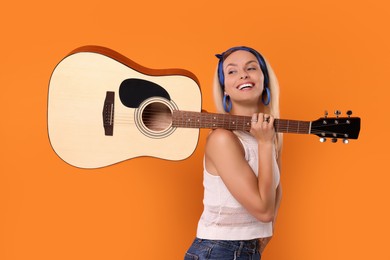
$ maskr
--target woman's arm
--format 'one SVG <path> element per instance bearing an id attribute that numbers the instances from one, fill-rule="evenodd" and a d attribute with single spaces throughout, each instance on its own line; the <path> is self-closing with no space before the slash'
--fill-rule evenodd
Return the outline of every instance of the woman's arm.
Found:
<path id="1" fill-rule="evenodd" d="M 273 173 L 273 151 L 274 147 L 273 142 L 274 134 L 273 127 L 273 119 L 271 119 L 269 125 L 271 126 L 257 125 L 251 131 L 258 141 L 259 160 L 258 177 L 256 176 L 246 160 L 243 148 L 236 135 L 230 131 L 222 129 L 215 129 L 209 136 L 207 140 L 205 149 L 206 167 L 211 174 L 219 175 L 231 193 L 241 205 L 243 205 L 248 211 L 252 215 L 262 222 L 269 222 L 274 219 L 276 200 L 276 188 L 275 179 Z"/>
<path id="2" fill-rule="evenodd" d="M 275 224 L 277 219 L 278 213 L 279 210 L 282 197 L 282 190 L 281 177 L 280 175 L 280 179 L 279 184 L 276 191 L 276 198 L 275 211 L 273 223 L 273 229 L 275 229 Z M 282 152 L 282 148 L 280 148 L 280 149 L 278 152 L 277 162 L 280 174 L 281 175 L 282 169 L 281 164 Z"/>
<path id="3" fill-rule="evenodd" d="M 280 205 L 282 197 L 282 185 L 281 180 L 277 188 L 276 193 L 275 210 L 274 219 L 272 224 L 273 229 L 273 233 L 274 233 L 275 227 L 276 222 Z M 259 249 L 260 253 L 263 253 L 264 250 L 267 245 L 270 241 L 272 237 L 267 237 L 263 238 L 260 238 L 259 241 Z M 281 173 L 281 149 L 278 154 L 278 158 L 277 162 L 278 164 L 279 170 Z"/>

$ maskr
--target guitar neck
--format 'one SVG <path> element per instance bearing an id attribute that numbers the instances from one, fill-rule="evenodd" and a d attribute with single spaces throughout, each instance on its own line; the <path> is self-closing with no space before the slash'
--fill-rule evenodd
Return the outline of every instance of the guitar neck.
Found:
<path id="1" fill-rule="evenodd" d="M 174 110 L 172 116 L 172 126 L 176 127 L 191 128 L 207 128 L 211 129 L 220 128 L 231 130 L 236 130 L 249 131 L 251 127 L 251 117 L 226 114 L 222 114 L 201 112 L 194 112 L 186 111 Z M 307 121 L 289 120 L 279 119 L 275 119 L 274 122 L 275 131 L 281 133 L 287 133 L 310 134 L 311 122 Z"/>

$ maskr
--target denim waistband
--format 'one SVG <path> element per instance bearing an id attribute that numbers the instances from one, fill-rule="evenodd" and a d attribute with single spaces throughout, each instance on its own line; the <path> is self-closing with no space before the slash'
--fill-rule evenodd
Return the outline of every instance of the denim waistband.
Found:
<path id="1" fill-rule="evenodd" d="M 246 240 L 210 240 L 206 239 L 196 238 L 197 243 L 208 243 L 220 246 L 232 251 L 245 252 L 249 253 L 253 253 L 259 250 L 259 241 L 258 239 Z"/>

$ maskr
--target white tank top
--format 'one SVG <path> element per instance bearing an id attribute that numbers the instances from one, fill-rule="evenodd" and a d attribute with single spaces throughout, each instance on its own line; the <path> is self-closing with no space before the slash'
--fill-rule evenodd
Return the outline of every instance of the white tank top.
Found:
<path id="1" fill-rule="evenodd" d="M 204 210 L 198 223 L 197 234 L 197 238 L 217 240 L 247 240 L 272 236 L 272 222 L 267 223 L 261 222 L 251 215 L 247 211 L 231 194 L 220 177 L 208 173 L 204 166 L 204 198 L 203 202 L 204 206 Z M 245 152 L 245 157 L 256 176 L 258 176 L 258 144 L 254 137 L 247 132 L 239 131 L 234 131 L 243 145 Z M 280 179 L 280 175 L 275 153 L 273 165 L 273 170 L 276 186 L 278 186 Z"/>

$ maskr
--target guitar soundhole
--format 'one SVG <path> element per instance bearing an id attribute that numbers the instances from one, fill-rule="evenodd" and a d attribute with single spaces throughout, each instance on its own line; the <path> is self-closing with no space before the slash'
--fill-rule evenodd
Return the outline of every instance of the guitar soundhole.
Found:
<path id="1" fill-rule="evenodd" d="M 170 109 L 165 104 L 157 102 L 147 105 L 144 109 L 142 115 L 142 119 L 143 123 L 146 127 L 152 131 L 156 132 L 160 132 L 165 130 L 169 128 L 171 126 L 172 122 L 172 113 Z"/>
<path id="2" fill-rule="evenodd" d="M 173 101 L 166 99 L 162 97 L 153 97 L 146 100 L 140 104 L 139 108 L 135 110 L 135 121 L 136 125 L 141 132 L 146 136 L 152 138 L 164 138 L 170 135 L 175 131 L 176 127 L 172 127 L 172 114 L 174 110 L 177 110 L 177 107 Z"/>

